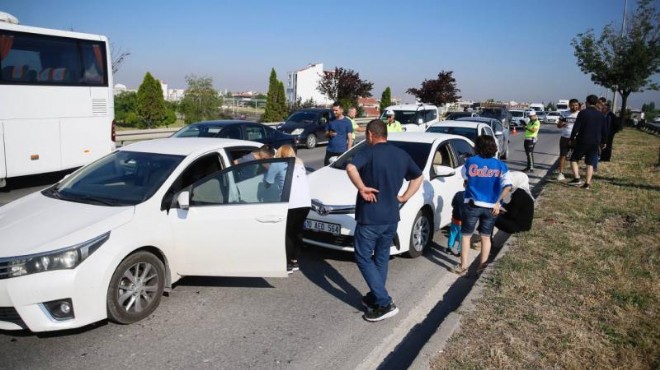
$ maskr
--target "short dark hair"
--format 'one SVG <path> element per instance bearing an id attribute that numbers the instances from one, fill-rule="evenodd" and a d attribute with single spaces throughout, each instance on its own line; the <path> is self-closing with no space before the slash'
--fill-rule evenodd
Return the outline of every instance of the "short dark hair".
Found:
<path id="1" fill-rule="evenodd" d="M 497 145 L 494 138 L 488 135 L 481 135 L 477 137 L 475 144 L 475 150 L 477 154 L 483 158 L 492 158 L 497 152 Z"/>
<path id="2" fill-rule="evenodd" d="M 341 105 L 339 101 L 335 101 L 332 105 L 332 107 L 339 107 L 344 108 Z"/>
<path id="3" fill-rule="evenodd" d="M 367 124 L 366 131 L 370 132 L 373 136 L 378 137 L 387 138 L 387 126 L 382 120 L 378 119 L 374 119 Z"/>
<path id="4" fill-rule="evenodd" d="M 597 96 L 592 94 L 587 96 L 586 101 L 587 104 L 592 106 L 597 104 L 599 100 Z"/>
<path id="5" fill-rule="evenodd" d="M 579 104 L 579 103 L 578 99 L 572 98 L 574 99 L 570 99 L 569 101 L 569 105 L 575 103 Z"/>

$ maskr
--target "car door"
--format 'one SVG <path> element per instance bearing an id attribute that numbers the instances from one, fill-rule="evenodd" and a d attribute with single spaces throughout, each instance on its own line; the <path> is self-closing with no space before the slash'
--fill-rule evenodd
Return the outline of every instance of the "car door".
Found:
<path id="1" fill-rule="evenodd" d="M 450 141 L 446 140 L 438 143 L 435 149 L 432 161 L 431 172 L 431 185 L 433 188 L 433 202 L 436 210 L 434 218 L 438 223 L 435 227 L 441 227 L 450 223 L 452 211 L 451 202 L 455 193 L 463 188 L 463 180 L 460 172 L 461 166 L 460 161 L 454 153 L 450 145 Z M 435 177 L 434 166 L 439 165 L 453 168 L 455 172 L 452 176 Z"/>
<path id="2" fill-rule="evenodd" d="M 171 262 L 174 272 L 180 275 L 215 276 L 286 276 L 285 231 L 294 162 L 294 158 L 279 158 L 241 164 L 213 173 L 185 188 L 176 196 L 173 207 L 168 214 L 169 224 L 174 235 L 175 255 Z M 263 182 L 268 167 L 281 169 L 281 183 L 267 188 Z M 180 203 L 181 199 L 189 201 L 188 209 Z"/>

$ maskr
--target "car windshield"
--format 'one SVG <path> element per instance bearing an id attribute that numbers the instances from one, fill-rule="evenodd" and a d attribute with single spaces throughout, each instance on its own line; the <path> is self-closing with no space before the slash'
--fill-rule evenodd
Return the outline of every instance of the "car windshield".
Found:
<path id="1" fill-rule="evenodd" d="M 83 168 L 61 182 L 43 191 L 44 195 L 58 199 L 91 204 L 111 206 L 122 206 L 139 204 L 152 196 L 184 158 L 183 156 L 138 152 L 122 151 L 117 151 Z"/>
<path id="2" fill-rule="evenodd" d="M 523 117 L 523 115 L 524 115 L 522 111 L 510 111 L 512 116 L 515 117 Z"/>
<path id="3" fill-rule="evenodd" d="M 549 112 L 548 111 L 547 116 L 559 116 L 559 113 L 557 112 Z"/>
<path id="4" fill-rule="evenodd" d="M 501 110 L 497 109 L 491 109 L 485 108 L 487 109 L 483 109 L 480 113 L 481 116 L 487 117 L 498 118 L 501 116 L 502 116 Z"/>
<path id="5" fill-rule="evenodd" d="M 428 128 L 427 132 L 451 134 L 466 137 L 475 142 L 477 137 L 477 128 L 456 127 L 446 126 L 438 125 L 440 126 L 433 126 Z"/>
<path id="6" fill-rule="evenodd" d="M 175 133 L 172 137 L 219 137 L 221 132 L 226 127 L 222 126 L 198 125 L 190 125 Z"/>
<path id="7" fill-rule="evenodd" d="M 286 122 L 303 123 L 314 123 L 316 120 L 317 114 L 314 112 L 297 112 L 293 114 L 286 120 Z"/>
<path id="8" fill-rule="evenodd" d="M 389 140 L 388 143 L 404 150 L 409 154 L 420 169 L 424 169 L 429 156 L 432 144 L 413 142 L 393 141 Z M 331 164 L 330 167 L 344 170 L 349 162 L 350 163 L 355 155 L 360 151 L 368 147 L 367 141 L 362 141 L 340 157 L 340 158 Z"/>
<path id="9" fill-rule="evenodd" d="M 395 116 L 395 120 L 403 124 L 417 124 L 418 113 L 421 113 L 422 111 L 409 110 L 403 111 L 405 110 L 395 110 L 394 112 Z M 385 122 L 388 120 L 384 112 L 379 118 Z"/>

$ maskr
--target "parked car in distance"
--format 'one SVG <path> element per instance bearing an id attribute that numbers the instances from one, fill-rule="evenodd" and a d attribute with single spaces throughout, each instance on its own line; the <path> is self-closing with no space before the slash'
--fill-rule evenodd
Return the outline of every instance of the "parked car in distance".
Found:
<path id="1" fill-rule="evenodd" d="M 479 117 L 479 114 L 478 114 L 474 112 L 450 112 L 445 118 L 445 120 L 455 120 L 459 118 L 468 117 Z"/>
<path id="2" fill-rule="evenodd" d="M 511 122 L 517 127 L 521 127 L 526 125 L 528 124 L 530 119 L 529 116 L 529 111 L 520 109 L 511 109 L 510 112 L 512 116 Z"/>
<path id="3" fill-rule="evenodd" d="M 485 123 L 468 121 L 452 121 L 446 120 L 432 125 L 428 127 L 426 133 L 442 133 L 462 136 L 467 138 L 474 142 L 475 142 L 477 137 L 481 135 L 486 135 L 494 137 L 498 145 L 498 152 L 495 157 L 499 159 L 502 152 L 499 144 L 498 139 L 489 124 Z"/>
<path id="4" fill-rule="evenodd" d="M 260 123 L 238 120 L 219 120 L 215 121 L 206 121 L 189 124 L 173 134 L 171 137 L 182 138 L 194 137 L 223 138 L 253 141 L 271 145 L 274 149 L 286 144 L 290 145 L 295 149 L 297 145 L 297 139 L 293 136 L 279 131 L 269 126 Z"/>
<path id="5" fill-rule="evenodd" d="M 277 126 L 276 129 L 281 132 L 293 135 L 297 138 L 297 142 L 309 149 L 316 147 L 316 145 L 329 142 L 326 136 L 326 127 L 328 122 L 335 119 L 331 109 L 327 108 L 303 108 L 290 115 L 283 124 Z"/>
<path id="6" fill-rule="evenodd" d="M 510 134 L 508 126 L 503 126 L 501 122 L 497 119 L 485 117 L 464 117 L 456 120 L 459 121 L 466 121 L 483 123 L 489 125 L 494 133 L 497 140 L 499 152 L 499 159 L 507 159 L 509 151 L 509 138 Z"/>
<path id="7" fill-rule="evenodd" d="M 395 119 L 400 122 L 404 130 L 408 132 L 424 132 L 429 125 L 439 121 L 439 113 L 438 108 L 434 105 L 419 103 L 421 104 L 413 104 L 395 105 L 387 107 L 381 114 L 380 119 L 386 122 L 386 117 L 385 115 L 388 110 L 394 111 Z"/>
<path id="8" fill-rule="evenodd" d="M 536 111 L 539 122 L 543 123 L 545 120 L 547 113 L 544 111 Z"/>
<path id="9" fill-rule="evenodd" d="M 474 154 L 473 143 L 466 138 L 453 135 L 410 132 L 388 134 L 388 142 L 406 151 L 423 171 L 424 179 L 419 191 L 400 207 L 400 221 L 397 227 L 397 232 L 390 249 L 391 255 L 406 253 L 411 257 L 418 257 L 430 243 L 435 231 L 449 224 L 451 220 L 451 201 L 456 192 L 463 190 L 463 182 L 461 171 L 466 158 Z M 356 153 L 365 148 L 368 144 L 363 141 L 345 153 L 329 165 L 308 175 L 312 201 L 312 208 L 305 222 L 303 233 L 305 243 L 332 249 L 353 252 L 353 238 L 355 226 L 355 203 L 357 191 L 344 170 Z"/>
<path id="10" fill-rule="evenodd" d="M 543 120 L 542 122 L 546 124 L 557 124 L 559 121 L 559 119 L 561 116 L 560 112 L 556 111 L 548 111 L 546 115 L 544 122 Z"/>
<path id="11" fill-rule="evenodd" d="M 504 127 L 511 127 L 512 123 L 512 117 L 511 112 L 505 107 L 496 106 L 498 107 L 483 107 L 479 113 L 480 117 L 486 117 L 498 119 L 502 123 Z"/>
<path id="12" fill-rule="evenodd" d="M 286 277 L 285 230 L 294 158 L 281 158 L 248 162 L 231 167 L 233 160 L 261 146 L 258 142 L 209 138 L 166 138 L 139 142 L 124 147 L 80 169 L 56 184 L 0 207 L 0 330 L 50 331 L 77 328 L 108 318 L 122 324 L 134 323 L 149 316 L 159 304 L 163 292 L 183 276 Z M 285 173 L 283 186 L 263 187 L 266 162 L 272 167 L 277 163 Z"/>

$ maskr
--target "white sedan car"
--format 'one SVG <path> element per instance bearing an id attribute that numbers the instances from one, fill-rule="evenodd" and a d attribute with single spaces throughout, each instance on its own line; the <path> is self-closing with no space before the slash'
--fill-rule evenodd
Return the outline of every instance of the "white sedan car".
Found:
<path id="1" fill-rule="evenodd" d="M 406 151 L 423 171 L 424 181 L 419 191 L 400 208 L 400 221 L 390 251 L 391 255 L 406 253 L 411 257 L 418 257 L 431 242 L 435 231 L 449 224 L 451 220 L 451 202 L 456 192 L 463 190 L 463 180 L 460 172 L 466 158 L 474 154 L 473 143 L 464 137 L 444 134 L 414 133 L 389 133 L 388 142 Z M 355 204 L 357 191 L 346 174 L 345 168 L 356 153 L 366 147 L 367 143 L 363 141 L 344 154 L 331 164 L 308 175 L 312 199 L 312 208 L 305 223 L 303 234 L 305 243 L 343 251 L 353 251 L 353 235 L 355 227 Z M 404 182 L 402 190 L 407 186 Z"/>
<path id="2" fill-rule="evenodd" d="M 136 322 L 150 315 L 157 307 L 163 292 L 183 276 L 286 276 L 285 231 L 293 158 L 257 161 L 231 166 L 232 160 L 258 147 L 260 143 L 227 139 L 195 138 L 171 138 L 141 142 L 124 147 L 82 168 L 55 185 L 17 200 L 0 208 L 0 330 L 29 329 L 36 332 L 77 328 L 106 318 L 125 324 Z M 283 188 L 272 186 L 266 189 L 262 181 L 266 165 L 282 161 L 286 174 Z"/>
<path id="3" fill-rule="evenodd" d="M 474 142 L 478 136 L 485 135 L 494 137 L 498 148 L 495 158 L 507 159 L 508 155 L 508 142 L 505 147 L 503 131 L 498 133 L 501 135 L 497 135 L 493 130 L 489 124 L 480 122 L 468 121 L 457 121 L 447 120 L 432 125 L 427 128 L 426 132 L 431 133 L 444 133 L 463 136 Z"/>

